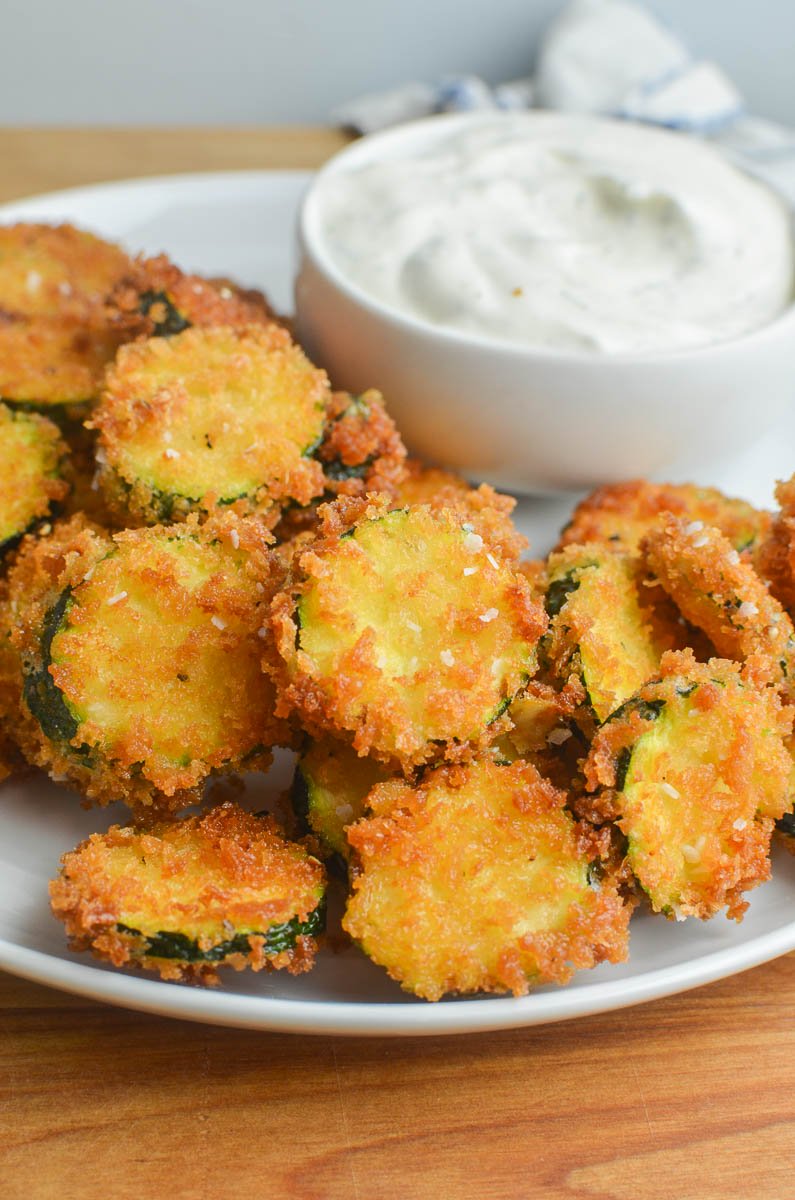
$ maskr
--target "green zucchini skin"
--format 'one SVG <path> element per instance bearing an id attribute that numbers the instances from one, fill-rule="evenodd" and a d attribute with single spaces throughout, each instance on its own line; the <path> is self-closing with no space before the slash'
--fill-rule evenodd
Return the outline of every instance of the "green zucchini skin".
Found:
<path id="1" fill-rule="evenodd" d="M 558 615 L 569 596 L 579 588 L 581 582 L 575 578 L 576 571 L 571 571 L 562 578 L 551 583 L 547 589 L 544 600 L 545 608 L 547 615 L 550 619 Z"/>
<path id="2" fill-rule="evenodd" d="M 354 479 L 361 479 L 366 475 L 374 463 L 376 456 L 371 455 L 359 463 L 347 465 L 339 459 L 323 460 L 323 470 L 328 480 L 336 483 Z M 306 455 L 315 455 L 322 445 L 328 438 L 334 426 L 347 417 L 358 416 L 365 420 L 370 416 L 370 408 L 366 400 L 360 396 L 355 396 L 345 410 L 328 423 L 324 435 L 316 444 L 305 451 Z M 328 492 L 326 499 L 333 498 L 334 492 Z"/>
<path id="3" fill-rule="evenodd" d="M 166 293 L 162 291 L 148 290 L 141 293 L 138 308 L 141 315 L 145 317 L 149 317 L 152 307 L 163 306 L 166 314 L 162 321 L 154 321 L 152 336 L 167 337 L 180 333 L 189 328 L 191 324 L 174 305 Z"/>
<path id="4" fill-rule="evenodd" d="M 776 823 L 776 827 L 779 832 L 785 836 L 790 838 L 795 839 L 795 812 L 791 812 L 784 814 Z"/>
<path id="5" fill-rule="evenodd" d="M 46 614 L 41 635 L 41 663 L 23 663 L 23 694 L 25 702 L 46 736 L 66 749 L 73 749 L 70 744 L 78 733 L 79 722 L 69 707 L 61 691 L 55 683 L 49 669 L 52 662 L 52 644 L 55 637 L 64 624 L 72 601 L 72 588 L 67 588 L 60 595 Z"/>
<path id="6" fill-rule="evenodd" d="M 299 937 L 317 937 L 326 930 L 326 907 L 324 899 L 303 921 L 296 916 L 285 922 L 271 926 L 267 931 L 248 934 L 240 934 L 206 949 L 202 949 L 197 941 L 178 931 L 160 931 L 154 936 L 145 936 L 135 929 L 120 923 L 116 927 L 119 932 L 130 934 L 142 939 L 145 945 L 140 957 L 172 959 L 190 963 L 219 963 L 231 955 L 250 953 L 250 937 L 261 937 L 265 938 L 264 953 L 269 957 L 295 949 Z"/>

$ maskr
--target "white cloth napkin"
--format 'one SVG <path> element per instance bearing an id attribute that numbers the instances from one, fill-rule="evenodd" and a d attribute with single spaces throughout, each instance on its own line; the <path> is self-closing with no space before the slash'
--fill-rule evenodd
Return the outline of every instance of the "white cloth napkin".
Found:
<path id="1" fill-rule="evenodd" d="M 492 87 L 477 76 L 449 77 L 434 84 L 413 81 L 395 89 L 354 98 L 331 113 L 335 123 L 366 133 L 435 113 L 539 107 L 633 119 L 692 133 L 717 143 L 743 167 L 783 191 L 795 204 L 795 132 L 774 123 L 746 116 L 742 96 L 727 75 L 713 62 L 694 59 L 683 42 L 642 5 L 631 0 L 572 0 L 549 26 L 541 43 L 534 75 Z"/>

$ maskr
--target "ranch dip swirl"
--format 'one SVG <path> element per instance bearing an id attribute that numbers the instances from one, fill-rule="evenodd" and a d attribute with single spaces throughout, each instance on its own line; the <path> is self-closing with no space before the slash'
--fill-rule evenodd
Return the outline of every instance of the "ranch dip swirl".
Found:
<path id="1" fill-rule="evenodd" d="M 793 290 L 793 252 L 790 214 L 782 199 L 699 140 L 630 123 L 553 113 L 492 114 L 465 123 L 443 117 L 414 126 L 414 136 L 387 138 L 374 159 L 355 154 L 321 179 L 317 199 L 323 248 L 344 277 L 373 299 L 405 316 L 440 327 L 532 347 L 603 355 L 687 349 L 727 340 L 768 323 L 790 303 Z"/>

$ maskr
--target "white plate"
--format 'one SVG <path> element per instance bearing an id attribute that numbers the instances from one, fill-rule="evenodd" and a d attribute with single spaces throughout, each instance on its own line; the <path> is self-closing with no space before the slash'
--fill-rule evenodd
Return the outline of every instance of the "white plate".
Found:
<path id="1" fill-rule="evenodd" d="M 227 972 L 222 989 L 209 991 L 109 969 L 66 950 L 61 926 L 49 914 L 46 883 L 56 870 L 59 855 L 93 831 L 125 818 L 124 810 L 83 811 L 74 795 L 42 779 L 0 787 L 0 968 L 75 993 L 142 1010 L 217 1024 L 295 1032 L 409 1035 L 480 1031 L 541 1023 L 600 1012 L 667 995 L 735 973 L 795 948 L 795 857 L 775 855 L 773 880 L 752 894 L 750 910 L 741 926 L 722 919 L 677 924 L 643 914 L 633 920 L 630 962 L 582 973 L 566 989 L 542 989 L 524 998 L 472 998 L 429 1004 L 410 999 L 357 951 L 323 951 L 314 970 L 305 977 Z M 0 208 L 0 221 L 67 219 L 151 254 L 165 250 L 182 265 L 205 273 L 229 275 L 264 288 L 279 307 L 291 307 L 294 214 L 310 175 L 302 172 L 246 172 L 141 180 L 57 193 Z M 759 503 L 769 503 L 773 478 L 789 475 L 795 465 L 795 439 L 791 428 L 779 431 L 748 451 L 742 462 L 705 467 L 700 482 L 720 484 Z M 570 501 L 522 502 L 518 522 L 541 553 L 553 538 L 570 507 Z M 285 785 L 291 769 L 285 754 L 268 777 L 249 780 L 247 802 L 262 808 L 264 793 Z"/>

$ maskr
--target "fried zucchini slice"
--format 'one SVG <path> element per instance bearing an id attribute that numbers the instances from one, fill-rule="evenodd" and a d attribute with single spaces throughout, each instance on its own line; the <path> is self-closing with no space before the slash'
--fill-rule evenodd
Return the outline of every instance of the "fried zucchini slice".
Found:
<path id="1" fill-rule="evenodd" d="M 0 227 L 0 399 L 41 408 L 78 404 L 96 399 L 106 364 L 112 360 L 121 338 L 109 329 L 103 306 L 105 297 L 129 267 L 129 258 L 119 247 L 68 225 L 54 226 L 25 224 Z"/>
<path id="2" fill-rule="evenodd" d="M 122 798 L 132 807 L 156 806 L 176 810 L 194 801 L 211 773 L 258 769 L 270 763 L 269 747 L 286 736 L 281 723 L 274 721 L 274 689 L 258 667 L 270 596 L 267 536 L 259 522 L 226 514 L 200 528 L 194 521 L 179 526 L 125 531 L 112 537 L 77 520 L 56 528 L 52 537 L 25 544 L 8 581 L 14 621 L 12 632 L 21 678 L 20 742 L 28 759 L 58 777 L 71 780 L 90 798 L 104 804 Z"/>
<path id="3" fill-rule="evenodd" d="M 70 488 L 63 476 L 67 451 L 55 424 L 36 414 L 12 411 L 0 402 L 0 559 L 36 523 L 51 515 L 54 507 L 66 497 Z"/>
<path id="4" fill-rule="evenodd" d="M 19 753 L 14 743 L 13 734 L 16 692 L 14 684 L 14 657 L 11 645 L 7 588 L 6 581 L 0 578 L 0 782 L 12 775 L 19 764 Z"/>
<path id="5" fill-rule="evenodd" d="M 397 781 L 376 786 L 368 800 L 373 814 L 347 830 L 359 868 L 342 925 L 364 951 L 408 991 L 433 1001 L 448 993 L 509 992 L 520 996 L 539 983 L 566 983 L 576 970 L 626 958 L 629 912 L 609 872 L 598 879 L 590 869 L 599 854 L 593 833 L 576 824 L 565 809 L 566 798 L 525 761 L 504 765 L 485 759 L 462 766 L 440 768 L 428 774 L 416 787 Z"/>
<path id="6" fill-rule="evenodd" d="M 361 757 L 347 744 L 326 739 L 312 743 L 298 758 L 291 794 L 293 809 L 298 817 L 317 838 L 325 851 L 346 861 L 349 857 L 349 847 L 345 833 L 346 828 L 364 815 L 368 794 L 376 784 L 386 781 L 393 773 L 383 764 L 371 758 Z"/>
<path id="7" fill-rule="evenodd" d="M 594 805 L 605 820 L 615 819 L 627 839 L 628 862 L 655 911 L 680 919 L 691 916 L 707 919 L 726 907 L 729 916 L 739 920 L 747 907 L 743 894 L 770 876 L 769 849 L 774 820 L 781 818 L 791 802 L 789 785 L 792 763 L 784 742 L 792 727 L 792 710 L 783 708 L 775 691 L 744 677 L 738 664 L 716 658 L 702 665 L 688 652 L 673 652 L 663 657 L 660 677 L 644 685 L 597 733 L 585 769 L 590 790 L 603 789 Z"/>
<path id="8" fill-rule="evenodd" d="M 789 698 L 795 698 L 795 631 L 789 617 L 777 600 L 770 594 L 749 563 L 745 562 L 722 534 L 697 522 L 687 523 L 669 516 L 642 542 L 642 550 L 648 565 L 688 621 L 706 633 L 720 655 L 742 662 L 753 656 L 767 667 L 771 679 L 779 684 Z"/>
<path id="9" fill-rule="evenodd" d="M 569 523 L 564 527 L 557 549 L 573 543 L 609 542 L 629 552 L 636 552 L 642 539 L 656 525 L 661 514 L 670 513 L 689 522 L 698 521 L 719 529 L 737 551 L 748 550 L 767 533 L 771 519 L 770 513 L 758 510 L 744 500 L 728 497 L 717 489 L 698 487 L 692 484 L 653 484 L 642 479 L 598 488 L 577 506 Z"/>
<path id="10" fill-rule="evenodd" d="M 546 610 L 551 622 L 545 645 L 545 653 L 556 676 L 564 681 L 574 674 L 581 680 L 586 692 L 586 716 L 599 725 L 657 671 L 662 653 L 672 645 L 654 619 L 651 610 L 641 602 L 638 560 L 597 543 L 572 545 L 550 556 L 547 566 Z"/>
<path id="11" fill-rule="evenodd" d="M 100 482 L 111 507 L 142 523 L 182 519 L 194 510 L 203 514 L 235 503 L 238 512 L 261 512 L 293 501 L 303 505 L 324 492 L 323 467 L 312 456 L 322 437 L 330 394 L 325 374 L 313 367 L 283 329 L 273 325 L 243 328 L 190 329 L 169 339 L 155 338 L 123 347 L 107 377 L 106 389 L 89 425 L 99 431 Z"/>
<path id="12" fill-rule="evenodd" d="M 775 515 L 770 531 L 755 549 L 753 560 L 757 571 L 767 583 L 771 592 L 791 614 L 795 613 L 795 474 L 789 480 L 778 482 L 775 493 L 781 510 Z"/>
<path id="13" fill-rule="evenodd" d="M 328 410 L 326 431 L 317 456 L 322 465 L 326 479 L 326 491 L 332 495 L 355 495 L 377 491 L 394 497 L 404 476 L 406 451 L 395 425 L 387 413 L 380 392 L 371 389 L 358 396 L 338 392 L 333 394 Z"/>
<path id="14" fill-rule="evenodd" d="M 113 325 L 123 333 L 125 340 L 138 337 L 170 337 L 194 326 L 203 327 L 223 326 L 240 327 L 255 324 L 270 324 L 277 318 L 261 292 L 243 290 L 227 279 L 206 279 L 197 275 L 185 274 L 163 254 L 152 258 L 139 258 L 130 264 L 110 296 L 109 309 Z"/>
<path id="15" fill-rule="evenodd" d="M 323 507 L 321 531 L 312 546 L 296 556 L 296 581 L 274 603 L 274 626 L 279 657 L 272 665 L 280 693 L 279 713 L 295 710 L 308 732 L 316 736 L 352 736 L 356 751 L 411 766 L 447 756 L 456 759 L 499 732 L 490 728 L 536 668 L 535 647 L 546 623 L 541 605 L 533 599 L 525 579 L 455 512 L 420 506 L 392 511 L 384 498 L 371 505 L 350 499 Z"/>
<path id="16" fill-rule="evenodd" d="M 129 268 L 129 258 L 121 248 L 92 234 L 69 225 L 17 224 L 0 226 L 0 309 L 7 313 L 35 317 L 75 318 L 82 320 L 95 313 L 111 290 Z"/>
<path id="17" fill-rule="evenodd" d="M 72 950 L 86 950 L 117 967 L 134 966 L 158 971 L 162 978 L 216 984 L 218 967 L 286 969 L 294 975 L 311 969 L 324 920 L 324 873 L 321 864 L 299 845 L 285 841 L 272 818 L 253 815 L 228 802 L 202 814 L 146 828 L 113 826 L 104 834 L 95 834 L 62 858 L 60 874 L 49 886 L 53 914 L 65 923 Z"/>
<path id="18" fill-rule="evenodd" d="M 517 560 L 528 547 L 527 539 L 517 531 L 510 517 L 517 503 L 513 497 L 497 492 L 488 483 L 474 487 L 457 475 L 434 467 L 425 467 L 416 460 L 408 460 L 406 475 L 397 490 L 396 505 L 409 506 L 428 503 L 432 508 L 453 510 L 461 514 L 485 540 L 498 545 L 503 557 Z"/>
<path id="19" fill-rule="evenodd" d="M 425 465 L 417 459 L 409 458 L 406 463 L 406 472 L 398 491 L 397 498 L 400 503 L 406 505 L 442 503 L 448 505 L 451 499 L 462 499 L 473 490 L 471 485 L 459 475 L 442 469 Z"/>
<path id="20" fill-rule="evenodd" d="M 48 411 L 71 406 L 91 404 L 98 397 L 106 368 L 112 360 L 120 344 L 119 337 L 107 329 L 71 318 L 54 318 L 44 317 L 32 319 L 10 318 L 0 312 L 0 398 L 10 402 Z"/>
<path id="21" fill-rule="evenodd" d="M 535 678 L 526 686 L 509 707 L 506 714 L 513 727 L 499 738 L 493 748 L 497 761 L 513 762 L 518 758 L 527 759 L 556 787 L 570 794 L 569 803 L 583 790 L 584 784 L 581 775 L 581 763 L 589 745 L 574 717 L 584 701 L 583 687 L 575 679 L 569 680 L 561 691 Z"/>

